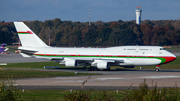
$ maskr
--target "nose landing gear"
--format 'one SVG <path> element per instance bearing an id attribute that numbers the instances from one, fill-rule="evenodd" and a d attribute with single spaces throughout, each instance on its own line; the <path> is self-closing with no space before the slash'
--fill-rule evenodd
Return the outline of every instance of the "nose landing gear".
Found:
<path id="1" fill-rule="evenodd" d="M 157 65 L 156 68 L 156 72 L 159 72 L 160 70 L 160 65 Z"/>

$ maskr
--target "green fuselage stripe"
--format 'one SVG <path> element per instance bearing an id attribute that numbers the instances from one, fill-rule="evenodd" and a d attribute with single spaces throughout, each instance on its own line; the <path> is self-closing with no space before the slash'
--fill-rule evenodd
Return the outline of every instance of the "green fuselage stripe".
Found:
<path id="1" fill-rule="evenodd" d="M 98 55 L 100 56 L 86 56 L 88 55 L 83 56 L 73 55 L 75 56 L 67 55 L 51 55 L 53 54 L 49 55 L 44 54 L 46 55 L 40 55 L 34 54 L 34 56 L 48 57 L 79 57 L 92 58 L 140 58 L 153 59 L 157 59 L 161 60 L 161 64 L 165 62 L 167 60 L 165 58 L 161 57 L 148 57 L 142 56 L 144 57 L 141 56 L 137 57 L 139 56 L 134 57 L 130 56 L 104 56 L 106 55 L 102 56 Z"/>

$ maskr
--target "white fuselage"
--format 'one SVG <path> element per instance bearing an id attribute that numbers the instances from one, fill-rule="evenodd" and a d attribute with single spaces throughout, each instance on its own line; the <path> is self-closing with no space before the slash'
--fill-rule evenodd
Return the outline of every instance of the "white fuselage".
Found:
<path id="1" fill-rule="evenodd" d="M 166 50 L 165 51 L 163 47 L 155 46 L 117 46 L 119 47 L 101 48 L 55 48 L 57 47 L 35 48 L 35 47 L 32 49 L 30 50 L 39 51 L 33 54 L 36 58 L 45 58 L 50 60 L 54 58 L 57 59 L 66 59 L 85 60 L 97 60 L 118 61 L 118 60 L 121 62 L 117 62 L 114 64 L 122 66 L 127 66 L 146 65 L 156 65 L 165 63 L 170 62 L 170 61 L 165 58 L 171 59 L 170 58 L 174 59 L 176 56 Z"/>

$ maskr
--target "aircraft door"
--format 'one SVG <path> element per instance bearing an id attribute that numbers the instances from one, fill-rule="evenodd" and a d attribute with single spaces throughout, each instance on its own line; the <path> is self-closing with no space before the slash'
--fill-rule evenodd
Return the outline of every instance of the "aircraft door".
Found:
<path id="1" fill-rule="evenodd" d="M 129 58 L 129 54 L 128 52 L 126 57 L 127 57 L 128 60 Z"/>
<path id="2" fill-rule="evenodd" d="M 136 52 L 139 52 L 139 46 L 136 47 Z"/>

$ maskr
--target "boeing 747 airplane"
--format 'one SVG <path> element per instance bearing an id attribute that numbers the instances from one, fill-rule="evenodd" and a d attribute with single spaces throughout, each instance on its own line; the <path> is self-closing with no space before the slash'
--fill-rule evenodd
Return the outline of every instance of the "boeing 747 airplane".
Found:
<path id="1" fill-rule="evenodd" d="M 160 65 L 171 62 L 172 61 L 176 59 L 176 56 L 166 50 L 162 47 L 156 46 L 122 46 L 103 48 L 72 48 L 56 47 L 52 47 L 48 46 L 30 29 L 22 22 L 14 22 L 18 35 L 22 44 L 22 46 L 18 48 L 21 52 L 20 54 L 24 57 L 28 57 L 43 58 L 54 61 L 59 62 L 59 64 L 63 64 L 67 67 L 84 66 L 90 66 L 88 70 L 106 69 L 110 69 L 110 66 L 121 66 L 125 68 L 134 68 L 135 66 L 139 66 L 156 65 L 156 71 L 160 71 Z"/>

